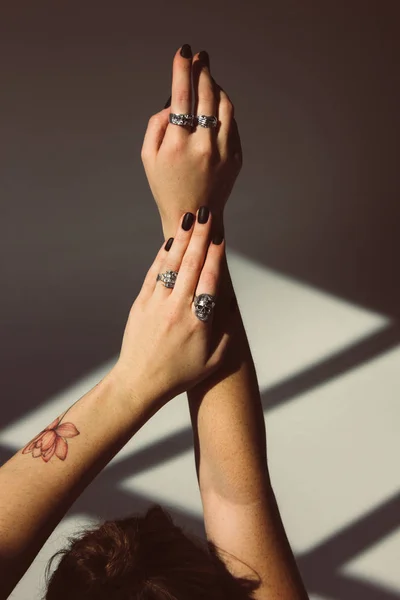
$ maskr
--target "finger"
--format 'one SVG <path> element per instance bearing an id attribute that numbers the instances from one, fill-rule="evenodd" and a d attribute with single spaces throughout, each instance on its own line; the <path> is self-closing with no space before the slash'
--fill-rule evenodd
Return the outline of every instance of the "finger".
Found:
<path id="1" fill-rule="evenodd" d="M 232 127 L 229 133 L 228 138 L 228 154 L 234 158 L 241 167 L 243 163 L 243 158 L 241 142 L 240 136 L 237 123 L 233 117 L 232 123 Z"/>
<path id="2" fill-rule="evenodd" d="M 212 215 L 207 207 L 203 206 L 197 212 L 197 219 L 188 245 L 185 253 L 182 258 L 177 279 L 173 293 L 176 297 L 182 299 L 189 304 L 192 302 L 202 268 L 206 257 L 212 224 Z"/>
<path id="3" fill-rule="evenodd" d="M 206 368 L 208 372 L 207 376 L 211 374 L 217 368 L 221 365 L 224 356 L 226 352 L 231 339 L 231 334 L 228 332 L 224 332 L 221 337 L 215 348 L 209 358 L 206 364 Z"/>
<path id="4" fill-rule="evenodd" d="M 192 86 L 191 81 L 192 59 L 192 52 L 189 44 L 184 44 L 176 53 L 173 61 L 172 78 L 171 106 L 168 112 L 179 114 L 190 114 L 192 107 Z M 166 133 L 166 139 L 171 136 L 175 136 L 175 139 L 185 139 L 190 135 L 191 131 L 190 127 L 178 126 L 174 124 L 169 124 Z"/>
<path id="5" fill-rule="evenodd" d="M 195 300 L 201 299 L 204 293 L 206 297 L 211 296 L 211 300 L 216 302 L 218 297 L 218 289 L 223 267 L 225 252 L 225 242 L 216 236 L 214 239 L 218 244 L 213 241 L 209 245 L 206 258 L 199 278 L 195 293 Z M 198 319 L 211 323 L 214 311 L 211 306 L 209 310 L 205 307 L 199 311 L 203 318 Z M 193 313 L 195 318 L 199 318 L 196 314 L 195 306 L 193 302 Z"/>
<path id="6" fill-rule="evenodd" d="M 218 109 L 218 117 L 220 122 L 217 140 L 220 156 L 224 158 L 232 158 L 234 154 L 240 146 L 240 139 L 236 122 L 234 118 L 234 107 L 227 93 L 217 84 L 220 98 Z"/>
<path id="7" fill-rule="evenodd" d="M 217 116 L 217 111 L 216 92 L 214 88 L 214 84 L 210 72 L 210 65 L 208 52 L 202 51 L 196 55 L 192 64 L 194 92 L 195 96 L 194 111 L 195 115 Z M 213 128 L 205 128 L 198 125 L 196 131 L 196 135 L 200 140 L 212 141 L 216 136 L 216 130 Z"/>
<path id="8" fill-rule="evenodd" d="M 146 275 L 141 289 L 137 298 L 145 301 L 152 295 L 156 286 L 156 280 L 158 273 L 159 273 L 164 262 L 169 249 L 171 246 L 173 239 L 174 238 L 170 238 L 167 243 L 163 242 L 163 244 L 160 249 L 153 263 L 149 269 Z"/>
<path id="9" fill-rule="evenodd" d="M 164 273 L 168 271 L 179 272 L 182 260 L 191 238 L 193 230 L 193 226 L 195 219 L 195 215 L 192 213 L 186 213 L 181 219 L 178 229 L 174 238 L 174 241 L 170 250 L 164 257 L 160 272 Z M 171 295 L 172 288 L 165 287 L 162 281 L 158 281 L 154 291 L 154 296 L 160 298 L 165 298 Z"/>
<path id="10" fill-rule="evenodd" d="M 157 154 L 163 141 L 168 125 L 168 121 L 169 109 L 164 109 L 158 113 L 154 114 L 149 120 L 142 147 L 141 154 L 142 159 L 154 158 Z"/>

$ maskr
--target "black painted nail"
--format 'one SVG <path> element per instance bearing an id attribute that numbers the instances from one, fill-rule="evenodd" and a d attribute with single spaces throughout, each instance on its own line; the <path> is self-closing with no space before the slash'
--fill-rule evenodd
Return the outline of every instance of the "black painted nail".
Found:
<path id="1" fill-rule="evenodd" d="M 164 247 L 165 250 L 168 251 L 169 251 L 172 245 L 174 238 L 172 237 L 170 238 L 169 238 Z"/>
<path id="2" fill-rule="evenodd" d="M 191 226 L 192 227 L 195 217 L 196 216 L 192 213 L 189 212 L 185 214 L 185 215 L 182 222 L 182 228 L 186 231 L 190 230 Z"/>
<path id="3" fill-rule="evenodd" d="M 220 245 L 222 242 L 224 238 L 223 239 L 223 234 L 217 233 L 214 237 L 212 241 L 212 243 L 216 245 Z"/>
<path id="4" fill-rule="evenodd" d="M 181 49 L 180 53 L 182 57 L 189 59 L 193 58 L 192 57 L 192 53 L 191 46 L 188 44 L 184 44 Z"/>
<path id="5" fill-rule="evenodd" d="M 198 56 L 199 60 L 205 64 L 209 69 L 210 67 L 210 62 L 209 55 L 206 50 L 205 52 L 204 50 L 200 52 Z"/>
<path id="6" fill-rule="evenodd" d="M 172 97 L 170 96 L 167 101 L 164 107 L 164 109 L 170 106 L 171 104 L 171 99 Z"/>
<path id="7" fill-rule="evenodd" d="M 230 304 L 230 309 L 233 313 L 237 308 L 237 301 L 235 296 L 234 295 L 231 299 Z"/>
<path id="8" fill-rule="evenodd" d="M 209 217 L 209 213 L 210 213 L 209 209 L 207 206 L 203 206 L 199 209 L 198 214 L 198 221 L 200 224 L 204 224 L 207 223 Z"/>

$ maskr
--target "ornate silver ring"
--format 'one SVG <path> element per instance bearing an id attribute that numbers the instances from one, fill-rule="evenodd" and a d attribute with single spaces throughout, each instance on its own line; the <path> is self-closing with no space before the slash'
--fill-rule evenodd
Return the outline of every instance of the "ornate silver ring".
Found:
<path id="1" fill-rule="evenodd" d="M 205 128 L 213 128 L 217 127 L 218 121 L 217 117 L 213 116 L 199 115 L 197 117 L 197 121 L 199 125 Z"/>
<path id="2" fill-rule="evenodd" d="M 199 295 L 200 296 L 195 296 L 194 301 L 194 305 L 195 313 L 198 319 L 202 321 L 207 321 L 211 317 L 213 309 L 215 305 L 215 297 L 209 294 L 204 293 Z"/>
<path id="3" fill-rule="evenodd" d="M 158 274 L 156 280 L 156 282 L 161 281 L 165 287 L 169 288 L 173 288 L 175 284 L 178 273 L 179 272 L 175 271 L 167 270 L 166 272 Z"/>
<path id="4" fill-rule="evenodd" d="M 195 115 L 191 114 L 180 114 L 170 113 L 169 116 L 169 123 L 181 126 L 185 126 L 194 127 Z"/>

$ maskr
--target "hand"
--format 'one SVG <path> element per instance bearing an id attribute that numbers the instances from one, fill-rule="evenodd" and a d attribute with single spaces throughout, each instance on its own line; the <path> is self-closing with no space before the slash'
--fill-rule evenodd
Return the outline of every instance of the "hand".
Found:
<path id="1" fill-rule="evenodd" d="M 165 238 L 172 236 L 178 222 L 184 212 L 189 211 L 195 213 L 200 206 L 207 205 L 214 214 L 214 224 L 218 224 L 217 231 L 222 232 L 222 217 L 223 209 L 242 166 L 242 153 L 239 133 L 234 116 L 234 108 L 228 96 L 211 77 L 209 67 L 200 59 L 197 53 L 193 58 L 183 58 L 178 50 L 173 61 L 173 69 L 171 107 L 167 108 L 152 116 L 149 121 L 142 148 L 141 156 L 149 184 L 161 216 Z M 170 124 L 168 120 L 170 112 L 181 114 L 191 113 L 196 114 L 215 115 L 220 123 L 215 129 L 198 126 L 191 131 L 186 127 Z M 195 96 L 192 111 L 191 77 L 192 71 Z"/>
<path id="2" fill-rule="evenodd" d="M 225 250 L 224 240 L 219 244 L 209 243 L 212 220 L 211 214 L 204 225 L 197 220 L 188 231 L 184 230 L 181 223 L 169 251 L 162 247 L 148 272 L 140 292 L 131 309 L 125 330 L 119 359 L 113 370 L 118 379 L 119 384 L 131 397 L 148 402 L 153 406 L 159 407 L 179 393 L 187 390 L 209 375 L 219 366 L 228 341 L 228 334 L 224 333 L 218 340 L 212 339 L 213 320 L 200 321 L 194 313 L 193 296 L 205 293 L 216 296 Z M 166 288 L 161 281 L 156 282 L 157 275 L 168 270 L 179 271 L 174 289 Z"/>

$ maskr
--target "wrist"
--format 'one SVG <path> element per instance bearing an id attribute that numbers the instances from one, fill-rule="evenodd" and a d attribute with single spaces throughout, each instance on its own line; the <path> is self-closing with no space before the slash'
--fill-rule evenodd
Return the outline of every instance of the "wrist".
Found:
<path id="1" fill-rule="evenodd" d="M 153 390 L 150 387 L 147 379 L 141 380 L 133 376 L 131 368 L 128 370 L 119 360 L 100 383 L 107 385 L 111 395 L 114 397 L 116 402 L 127 410 L 128 414 L 137 414 L 138 410 L 149 418 L 163 405 L 163 398 Z"/>

